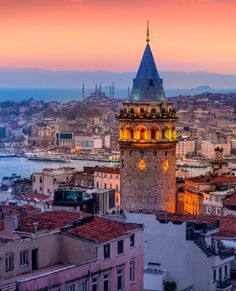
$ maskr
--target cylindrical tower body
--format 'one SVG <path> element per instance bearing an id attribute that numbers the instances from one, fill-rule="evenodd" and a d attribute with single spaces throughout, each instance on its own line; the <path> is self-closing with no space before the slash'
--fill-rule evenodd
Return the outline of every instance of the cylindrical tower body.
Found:
<path id="1" fill-rule="evenodd" d="M 121 209 L 128 211 L 133 211 L 139 209 L 145 209 L 149 211 L 164 211 L 175 212 L 176 202 L 176 186 L 175 182 L 176 164 L 176 115 L 172 103 L 166 102 L 128 102 L 123 104 L 123 108 L 118 116 L 119 124 L 119 137 L 121 166 L 120 170 L 121 180 Z"/>

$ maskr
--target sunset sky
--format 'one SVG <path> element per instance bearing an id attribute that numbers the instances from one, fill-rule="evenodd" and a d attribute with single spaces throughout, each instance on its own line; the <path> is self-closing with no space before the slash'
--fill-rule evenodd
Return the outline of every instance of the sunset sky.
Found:
<path id="1" fill-rule="evenodd" d="M 160 70 L 201 71 L 236 74 L 236 0 L 0 0 L 0 67 L 29 67 L 62 70 L 106 70 L 119 72 L 137 70 L 145 45 L 146 20 L 150 21 L 150 29 L 151 47 Z"/>

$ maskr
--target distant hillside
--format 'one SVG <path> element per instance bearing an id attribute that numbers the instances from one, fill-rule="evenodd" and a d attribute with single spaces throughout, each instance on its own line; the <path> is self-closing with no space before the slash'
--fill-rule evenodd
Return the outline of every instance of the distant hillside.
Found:
<path id="1" fill-rule="evenodd" d="M 113 82 L 117 88 L 127 88 L 132 86 L 132 81 L 135 76 L 135 72 L 126 72 L 120 73 L 96 71 L 88 72 L 90 71 L 52 71 L 36 69 L 20 69 L 0 68 L 0 88 L 81 88 L 82 83 L 84 82 L 86 88 L 93 88 L 96 82 L 99 83 L 101 82 L 103 86 L 110 86 Z M 236 89 L 236 75 L 228 75 L 203 72 L 189 72 L 167 71 L 162 71 L 160 74 L 164 81 L 164 85 L 166 89 L 186 89 L 208 86 L 214 89 Z"/>

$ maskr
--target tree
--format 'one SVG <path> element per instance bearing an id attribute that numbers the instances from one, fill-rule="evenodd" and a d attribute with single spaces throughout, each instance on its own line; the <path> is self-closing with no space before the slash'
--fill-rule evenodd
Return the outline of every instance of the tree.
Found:
<path id="1" fill-rule="evenodd" d="M 177 286 L 176 287 L 176 283 L 173 281 L 167 281 L 166 283 L 165 281 L 164 287 L 165 291 L 175 291 Z"/>

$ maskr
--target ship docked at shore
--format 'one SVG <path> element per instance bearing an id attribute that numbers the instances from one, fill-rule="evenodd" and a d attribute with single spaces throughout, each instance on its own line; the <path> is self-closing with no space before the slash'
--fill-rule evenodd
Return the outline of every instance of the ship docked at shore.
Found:
<path id="1" fill-rule="evenodd" d="M 28 154 L 24 155 L 29 159 L 27 160 L 40 161 L 55 162 L 64 163 L 68 163 L 72 161 L 68 158 L 69 157 L 54 154 L 38 153 L 30 153 L 32 154 Z"/>

